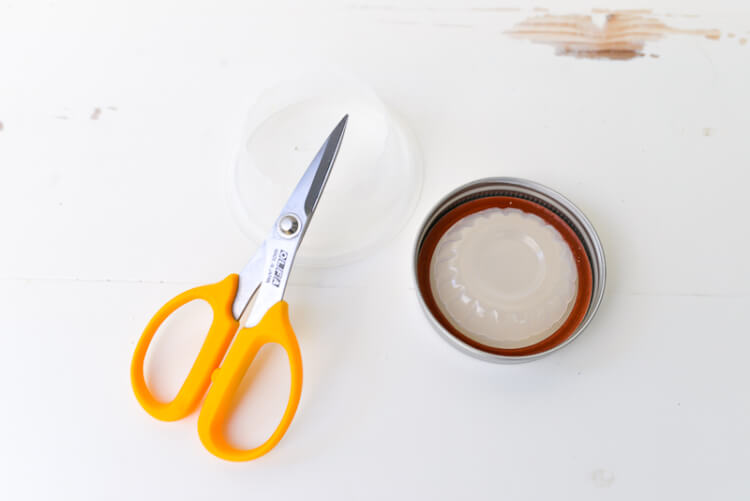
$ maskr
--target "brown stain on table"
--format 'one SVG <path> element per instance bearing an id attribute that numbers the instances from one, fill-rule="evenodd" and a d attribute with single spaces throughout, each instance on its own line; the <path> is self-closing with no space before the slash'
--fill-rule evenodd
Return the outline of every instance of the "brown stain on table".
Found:
<path id="1" fill-rule="evenodd" d="M 555 47 L 557 54 L 589 59 L 628 60 L 645 56 L 644 49 L 647 42 L 656 41 L 673 34 L 700 36 L 717 41 L 721 35 L 720 31 L 715 29 L 682 29 L 669 26 L 648 10 L 624 10 L 614 11 L 594 9 L 591 14 L 605 15 L 603 24 L 596 24 L 592 15 L 554 15 L 548 14 L 531 17 L 517 24 L 510 30 L 506 32 L 509 36 Z"/>

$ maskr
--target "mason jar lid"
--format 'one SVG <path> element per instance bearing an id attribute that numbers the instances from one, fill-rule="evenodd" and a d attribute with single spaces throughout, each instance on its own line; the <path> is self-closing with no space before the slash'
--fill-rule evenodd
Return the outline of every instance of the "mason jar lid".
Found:
<path id="1" fill-rule="evenodd" d="M 606 275 L 606 269 L 602 245 L 592 225 L 582 212 L 562 195 L 538 183 L 518 178 L 499 177 L 478 180 L 459 187 L 439 201 L 424 221 L 416 242 L 414 253 L 414 269 L 418 295 L 424 310 L 438 332 L 455 347 L 475 357 L 492 362 L 511 363 L 533 360 L 557 350 L 568 344 L 582 332 L 594 316 L 603 297 Z"/>

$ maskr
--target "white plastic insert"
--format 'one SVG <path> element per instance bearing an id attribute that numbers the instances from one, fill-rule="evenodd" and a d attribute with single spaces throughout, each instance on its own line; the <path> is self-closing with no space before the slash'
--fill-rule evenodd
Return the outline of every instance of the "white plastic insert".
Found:
<path id="1" fill-rule="evenodd" d="M 539 217 L 513 208 L 491 208 L 470 215 L 455 223 L 441 238 L 433 255 L 430 272 L 431 287 L 438 306 L 451 323 L 463 333 L 480 343 L 497 348 L 518 348 L 532 345 L 553 334 L 566 320 L 575 302 L 578 286 L 577 267 L 571 250 L 558 231 Z"/>

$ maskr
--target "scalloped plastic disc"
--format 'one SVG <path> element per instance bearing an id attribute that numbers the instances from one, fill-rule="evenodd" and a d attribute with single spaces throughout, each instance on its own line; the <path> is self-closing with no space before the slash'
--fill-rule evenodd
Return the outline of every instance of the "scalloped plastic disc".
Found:
<path id="1" fill-rule="evenodd" d="M 457 222 L 440 238 L 431 262 L 430 282 L 438 307 L 454 326 L 466 335 L 481 343 L 498 348 L 518 348 L 532 345 L 552 335 L 568 318 L 578 294 L 578 275 L 575 259 L 568 245 L 557 230 L 538 216 L 513 208 L 491 208 L 467 216 Z"/>

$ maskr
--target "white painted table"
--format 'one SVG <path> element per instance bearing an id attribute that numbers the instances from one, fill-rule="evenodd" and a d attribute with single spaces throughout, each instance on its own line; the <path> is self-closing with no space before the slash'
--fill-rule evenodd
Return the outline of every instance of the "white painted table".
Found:
<path id="1" fill-rule="evenodd" d="M 676 34 L 645 44 L 650 56 L 621 61 L 556 56 L 553 48 L 509 37 L 503 32 L 533 15 L 536 4 L 417 3 L 283 2 L 270 7 L 257 2 L 0 2 L 0 312 L 2 398 L 0 461 L 0 499 L 36 499 L 747 499 L 750 495 L 750 363 L 750 234 L 745 190 L 750 179 L 750 46 L 739 41 L 750 32 L 750 9 L 745 2 L 639 2 L 625 7 L 654 9 L 653 16 L 682 29 L 719 29 L 720 40 Z M 271 454 L 253 463 L 231 464 L 215 459 L 199 445 L 195 417 L 164 424 L 147 415 L 134 400 L 127 374 L 134 343 L 156 307 L 186 287 L 215 281 L 241 266 L 254 249 L 231 218 L 225 195 L 225 175 L 234 158 L 246 112 L 260 91 L 275 80 L 319 63 L 338 65 L 368 83 L 412 127 L 423 153 L 425 184 L 417 210 L 397 238 L 367 260 L 336 269 L 297 271 L 288 295 L 305 362 L 305 385 L 298 415 L 284 440 Z M 521 366 L 493 366 L 463 356 L 438 337 L 418 307 L 409 262 L 417 224 L 438 198 L 463 182 L 492 174 L 525 177 L 553 187 L 572 199 L 593 221 L 607 250 L 609 280 L 605 302 L 589 329 L 569 347 L 545 359 Z M 159 347 L 164 362 L 175 352 L 173 388 L 199 337 L 170 336 Z M 253 419 L 232 424 L 232 434 L 249 433 L 272 420 L 259 405 Z M 589 15 L 589 3 L 569 0 L 551 13 Z"/>

